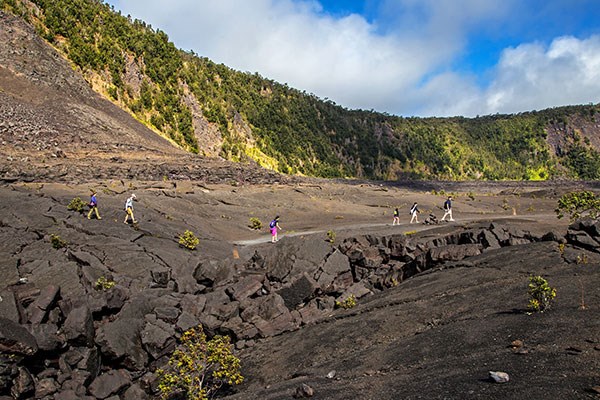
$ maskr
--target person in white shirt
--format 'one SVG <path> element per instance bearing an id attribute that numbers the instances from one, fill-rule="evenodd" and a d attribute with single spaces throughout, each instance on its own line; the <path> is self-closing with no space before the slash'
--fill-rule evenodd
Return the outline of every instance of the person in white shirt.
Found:
<path id="1" fill-rule="evenodd" d="M 137 195 L 133 194 L 126 200 L 125 207 L 126 214 L 124 223 L 127 224 L 130 217 L 131 217 L 132 223 L 137 223 L 137 222 L 134 217 L 133 210 L 133 203 L 135 199 L 136 201 L 136 196 Z"/>

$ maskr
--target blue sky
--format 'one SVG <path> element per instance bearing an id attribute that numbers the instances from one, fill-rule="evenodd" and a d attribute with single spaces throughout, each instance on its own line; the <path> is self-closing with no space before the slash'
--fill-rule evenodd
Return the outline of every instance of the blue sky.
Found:
<path id="1" fill-rule="evenodd" d="M 109 0 L 115 8 L 166 32 L 177 46 L 242 71 L 257 72 L 263 76 L 334 101 L 347 108 L 371 109 L 403 116 L 470 116 L 500 113 L 513 113 L 563 105 L 600 103 L 600 0 L 244 0 Z"/>

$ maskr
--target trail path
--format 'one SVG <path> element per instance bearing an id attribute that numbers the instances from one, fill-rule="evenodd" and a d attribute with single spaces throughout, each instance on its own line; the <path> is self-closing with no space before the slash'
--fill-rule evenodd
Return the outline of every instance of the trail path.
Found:
<path id="1" fill-rule="evenodd" d="M 447 224 L 467 224 L 473 222 L 489 220 L 489 221 L 496 220 L 512 219 L 529 220 L 537 222 L 543 219 L 556 218 L 555 214 L 551 213 L 545 213 L 543 214 L 534 214 L 523 216 L 516 216 L 512 215 L 508 216 L 494 216 L 488 215 L 477 218 L 457 219 L 452 222 L 442 222 L 432 225 L 420 223 L 416 224 L 404 223 L 394 226 L 389 223 L 358 224 L 342 226 L 336 228 L 336 232 L 359 231 L 360 234 L 372 232 L 374 228 L 385 228 L 385 232 L 378 231 L 386 234 L 393 233 L 402 233 L 410 231 L 422 231 Z M 286 237 L 293 237 L 320 234 L 326 234 L 327 229 L 314 229 L 316 230 L 296 231 L 289 231 L 281 230 L 279 234 L 279 241 Z M 269 233 L 261 235 L 259 238 L 245 240 L 233 241 L 232 244 L 236 246 L 250 246 L 271 242 L 271 237 Z"/>

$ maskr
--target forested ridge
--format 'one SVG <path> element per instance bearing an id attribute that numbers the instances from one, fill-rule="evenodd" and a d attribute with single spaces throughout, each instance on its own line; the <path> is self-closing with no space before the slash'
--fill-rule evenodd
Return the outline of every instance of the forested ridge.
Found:
<path id="1" fill-rule="evenodd" d="M 99 0 L 0 0 L 0 9 L 19 15 L 35 27 L 37 32 L 66 57 L 94 88 L 131 113 L 135 118 L 189 151 L 236 161 L 254 160 L 261 165 L 284 173 L 326 177 L 354 177 L 380 179 L 508 179 L 527 180 L 565 178 L 592 180 L 600 178 L 600 107 L 596 105 L 570 106 L 510 115 L 493 115 L 474 118 L 432 118 L 400 117 L 364 110 L 350 110 L 302 91 L 252 73 L 237 71 L 190 52 L 177 49 L 165 33 L 139 20 L 121 14 Z"/>

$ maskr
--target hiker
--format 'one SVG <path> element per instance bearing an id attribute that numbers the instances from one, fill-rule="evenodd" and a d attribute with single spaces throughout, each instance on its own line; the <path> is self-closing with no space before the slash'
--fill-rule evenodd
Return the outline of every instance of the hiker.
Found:
<path id="1" fill-rule="evenodd" d="M 137 223 L 137 222 L 134 217 L 133 210 L 133 201 L 136 200 L 136 196 L 137 195 L 133 194 L 126 200 L 125 206 L 125 210 L 126 214 L 124 223 L 127 224 L 130 216 L 133 224 Z"/>
<path id="2" fill-rule="evenodd" d="M 278 229 L 282 229 L 279 224 L 279 216 L 276 216 L 270 223 L 270 228 L 272 239 L 271 237 L 271 242 L 274 243 L 278 241 Z"/>
<path id="3" fill-rule="evenodd" d="M 449 195 L 447 199 L 444 203 L 444 205 L 443 207 L 445 212 L 444 215 L 441 219 L 441 221 L 445 221 L 445 219 L 448 215 L 449 218 L 449 221 L 454 221 L 452 214 L 452 197 L 450 196 Z"/>
<path id="4" fill-rule="evenodd" d="M 414 202 L 410 210 L 411 220 L 410 219 L 410 224 L 412 224 L 414 222 L 419 223 L 418 218 L 418 213 L 420 213 L 417 202 Z"/>
<path id="5" fill-rule="evenodd" d="M 399 211 L 398 208 L 395 208 L 393 214 L 393 226 L 395 225 L 399 225 L 400 223 Z"/>
<path id="6" fill-rule="evenodd" d="M 91 189 L 91 196 L 89 204 L 90 209 L 88 214 L 86 218 L 91 219 L 93 213 L 95 213 L 97 219 L 100 220 L 102 219 L 99 214 L 98 208 L 97 205 L 97 200 L 96 196 L 97 192 L 95 190 Z"/>

